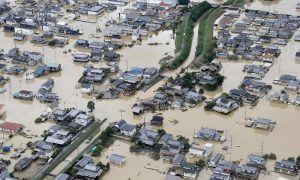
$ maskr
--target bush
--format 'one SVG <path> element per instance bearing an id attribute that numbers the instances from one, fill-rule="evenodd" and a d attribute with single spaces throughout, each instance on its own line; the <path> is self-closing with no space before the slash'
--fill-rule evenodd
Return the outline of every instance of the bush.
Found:
<path id="1" fill-rule="evenodd" d="M 135 145 L 130 146 L 130 152 L 133 152 L 138 153 L 142 151 L 143 147 L 137 144 L 133 144 Z"/>
<path id="2" fill-rule="evenodd" d="M 42 122 L 42 118 L 40 117 L 39 117 L 35 119 L 35 123 L 41 123 Z"/>
<path id="3" fill-rule="evenodd" d="M 195 162 L 196 167 L 197 166 L 201 169 L 202 169 L 206 166 L 206 162 L 203 160 L 201 159 Z"/>
<path id="4" fill-rule="evenodd" d="M 277 158 L 277 157 L 274 153 L 270 153 L 268 157 L 268 158 L 272 160 L 276 160 Z"/>
<path id="5" fill-rule="evenodd" d="M 216 102 L 212 101 L 214 102 L 210 102 L 205 105 L 204 108 L 206 111 L 211 111 L 214 106 L 216 106 Z"/>
<path id="6" fill-rule="evenodd" d="M 203 88 L 199 89 L 198 93 L 200 94 L 204 94 L 204 90 L 202 89 Z"/>
<path id="7" fill-rule="evenodd" d="M 299 167 L 300 165 L 300 157 L 299 155 L 296 159 L 296 162 Z"/>
<path id="8" fill-rule="evenodd" d="M 166 131 L 162 129 L 158 129 L 158 133 L 161 137 L 162 136 L 167 133 L 166 132 Z"/>
<path id="9" fill-rule="evenodd" d="M 293 162 L 297 162 L 296 161 L 294 157 L 290 157 L 286 160 Z"/>
<path id="10" fill-rule="evenodd" d="M 189 152 L 189 148 L 192 146 L 189 144 L 189 139 L 185 137 L 180 135 L 181 136 L 178 136 L 177 140 L 181 142 L 181 144 L 182 142 L 184 146 L 183 151 L 185 153 Z"/>
<path id="11" fill-rule="evenodd" d="M 53 40 L 49 42 L 48 45 L 49 46 L 55 46 L 56 44 L 55 40 Z"/>
<path id="12" fill-rule="evenodd" d="M 266 155 L 263 155 L 263 157 L 265 160 L 269 159 L 269 155 L 268 154 L 264 154 Z"/>

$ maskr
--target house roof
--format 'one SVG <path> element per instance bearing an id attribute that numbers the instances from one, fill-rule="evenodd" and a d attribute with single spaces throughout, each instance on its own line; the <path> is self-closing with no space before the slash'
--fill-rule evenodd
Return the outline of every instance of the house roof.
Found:
<path id="1" fill-rule="evenodd" d="M 269 119 L 261 118 L 256 118 L 255 121 L 256 124 L 260 124 L 269 125 L 273 122 Z"/>
<path id="2" fill-rule="evenodd" d="M 130 69 L 131 70 L 127 72 L 130 74 L 143 74 L 144 70 L 142 68 L 134 67 Z"/>
<path id="3" fill-rule="evenodd" d="M 19 130 L 24 126 L 21 124 L 11 122 L 7 122 L 7 121 L 1 124 L 0 125 L 0 129 L 2 129 L 12 131 L 17 131 Z"/>
<path id="4" fill-rule="evenodd" d="M 261 155 L 253 154 L 249 154 L 248 157 L 249 160 L 253 160 L 258 161 L 256 160 L 260 161 L 264 161 L 265 160 Z"/>
<path id="5" fill-rule="evenodd" d="M 109 161 L 119 164 L 121 164 L 125 162 L 126 158 L 123 156 L 116 154 L 111 154 L 109 157 Z"/>
<path id="6" fill-rule="evenodd" d="M 173 159 L 173 161 L 172 159 L 173 163 L 181 163 L 185 161 L 186 159 L 186 157 L 182 154 L 176 154 Z"/>
<path id="7" fill-rule="evenodd" d="M 127 124 L 123 124 L 120 129 L 120 131 L 124 131 L 129 132 L 133 131 L 136 127 L 135 125 Z"/>
<path id="8" fill-rule="evenodd" d="M 68 174 L 64 174 L 63 173 L 59 174 L 58 176 L 56 176 L 54 180 L 68 180 L 70 176 Z"/>
<path id="9" fill-rule="evenodd" d="M 86 156 L 84 156 L 80 161 L 79 160 L 75 166 L 77 166 L 83 168 L 88 164 L 92 163 L 93 161 L 94 160 L 90 157 Z"/>
<path id="10" fill-rule="evenodd" d="M 166 176 L 164 180 L 180 180 L 180 177 L 179 176 L 167 175 Z"/>
<path id="11" fill-rule="evenodd" d="M 126 124 L 128 123 L 124 120 L 123 119 L 119 120 L 118 122 L 116 122 L 114 126 L 120 129 L 124 124 Z"/>

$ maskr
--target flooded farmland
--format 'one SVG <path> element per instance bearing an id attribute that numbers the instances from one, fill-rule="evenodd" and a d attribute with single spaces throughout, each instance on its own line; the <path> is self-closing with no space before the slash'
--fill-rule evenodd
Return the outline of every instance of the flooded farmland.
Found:
<path id="1" fill-rule="evenodd" d="M 244 161 L 249 153 L 275 153 L 278 159 L 300 156 L 299 131 L 300 122 L 298 117 L 300 108 L 292 105 L 270 102 L 267 97 L 263 97 L 255 107 L 251 108 L 246 106 L 241 108 L 229 115 L 222 115 L 204 110 L 203 105 L 199 105 L 184 112 L 180 110 L 169 110 L 160 112 L 166 118 L 162 127 L 166 132 L 176 135 L 182 135 L 192 140 L 195 132 L 203 127 L 208 127 L 226 131 L 228 140 L 222 144 L 215 143 L 215 152 L 224 152 L 226 160 L 239 161 Z M 11 139 L 7 136 L 0 137 L 1 141 L 6 145 L 11 145 L 15 148 L 25 147 L 27 142 L 41 139 L 40 135 L 54 123 L 48 122 L 37 124 L 33 121 L 48 109 L 48 105 L 35 100 L 31 102 L 13 99 L 12 94 L 20 90 L 28 90 L 36 92 L 42 84 L 49 78 L 53 78 L 55 82 L 53 91 L 60 96 L 60 107 L 76 107 L 87 110 L 87 102 L 93 98 L 82 94 L 76 86 L 84 68 L 82 64 L 74 64 L 71 53 L 63 53 L 70 48 L 72 52 L 85 50 L 73 48 L 76 38 L 71 38 L 68 45 L 63 48 L 53 48 L 34 45 L 29 42 L 15 43 L 11 35 L 0 32 L 0 49 L 7 51 L 15 47 L 25 50 L 44 53 L 44 63 L 59 63 L 62 67 L 62 72 L 25 81 L 24 75 L 10 76 L 10 82 L 5 85 L 7 92 L 0 96 L 0 104 L 4 104 L 7 115 L 5 120 L 25 125 L 24 131 L 29 134 L 30 138 L 19 135 Z M 129 152 L 130 143 L 117 140 L 112 146 L 104 150 L 102 156 L 96 160 L 106 163 L 108 154 L 115 153 L 125 156 L 127 160 L 123 166 L 111 165 L 111 170 L 102 179 L 138 180 L 163 179 L 170 165 L 160 160 L 156 161 L 145 155 L 137 155 Z M 129 67 L 148 67 L 153 66 L 159 68 L 159 60 L 168 55 L 174 56 L 175 43 L 172 30 L 165 30 L 142 40 L 141 44 L 137 44 L 132 47 L 124 47 L 116 52 L 121 53 L 120 69 L 124 71 Z M 165 80 L 162 80 L 147 91 L 141 91 L 133 96 L 110 100 L 97 100 L 94 113 L 96 117 L 106 117 L 109 122 L 119 121 L 121 117 L 131 124 L 144 123 L 144 118 L 147 124 L 154 114 L 149 112 L 143 116 L 133 116 L 132 111 L 132 105 L 138 101 L 151 97 L 157 88 L 164 84 Z M 300 77 L 300 64 L 295 62 L 295 53 L 300 50 L 300 43 L 294 41 L 292 37 L 287 45 L 282 48 L 282 52 L 262 81 L 270 84 L 282 74 L 291 74 Z M 233 61 L 221 59 L 216 59 L 213 61 L 222 63 L 223 67 L 220 73 L 226 77 L 222 86 L 217 92 L 205 92 L 206 96 L 214 97 L 230 90 L 234 87 L 238 87 L 244 76 L 242 71 L 245 64 L 253 63 L 245 60 Z M 300 12 L 295 10 L 295 0 L 277 0 L 273 2 L 266 2 L 262 0 L 255 0 L 250 3 L 246 3 L 245 8 L 300 15 Z M 104 28 L 106 19 L 115 18 L 123 8 L 118 7 L 116 11 L 106 13 L 101 17 L 96 19 L 97 23 L 75 22 L 69 23 L 82 29 L 84 34 L 81 38 L 90 40 L 105 39 L 102 37 L 98 38 L 92 37 L 97 27 Z M 276 121 L 277 125 L 272 132 L 267 132 L 244 127 L 245 117 L 264 117 Z M 276 179 L 282 175 L 271 172 L 270 175 L 260 176 L 259 179 L 269 180 Z M 194 30 L 194 37 L 190 56 L 194 55 L 198 30 L 197 25 Z M 209 170 L 200 172 L 198 179 L 208 179 L 212 172 Z M 30 178 L 31 168 L 17 175 L 21 177 Z M 280 85 L 273 85 L 273 89 L 269 94 L 282 89 Z M 92 63 L 99 68 L 106 65 L 102 63 Z M 230 147 L 228 151 L 221 150 L 225 144 Z M 30 156 L 29 149 L 22 156 Z M 273 168 L 272 160 L 268 165 L 269 169 Z M 14 152 L 2 156 L 9 158 Z M 149 43 L 159 43 L 150 47 Z M 178 120 L 177 124 L 173 124 L 173 120 Z M 16 164 L 16 160 L 12 160 L 12 165 Z M 146 169 L 150 167 L 160 171 Z M 294 179 L 288 176 L 282 176 L 288 179 Z M 74 152 L 69 158 L 78 154 Z M 205 141 L 198 142 L 203 145 Z M 11 165 L 9 170 L 14 170 Z M 28 71 L 34 71 L 30 67 Z M 121 116 L 120 110 L 124 111 Z M 194 59 L 190 57 L 187 61 Z M 56 172 L 60 171 L 59 167 Z"/>

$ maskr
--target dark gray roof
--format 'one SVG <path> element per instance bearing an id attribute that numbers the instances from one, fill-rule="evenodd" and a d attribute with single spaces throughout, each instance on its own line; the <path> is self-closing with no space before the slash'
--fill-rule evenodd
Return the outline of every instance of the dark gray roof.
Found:
<path id="1" fill-rule="evenodd" d="M 175 164 L 179 164 L 185 161 L 186 159 L 184 155 L 182 154 L 176 154 L 173 159 L 172 162 Z"/>
<path id="2" fill-rule="evenodd" d="M 127 124 L 123 124 L 120 129 L 120 131 L 124 131 L 129 132 L 133 131 L 136 127 L 135 125 Z"/>
<path id="3" fill-rule="evenodd" d="M 90 157 L 86 156 L 84 157 L 79 161 L 77 162 L 75 166 L 82 168 L 88 164 L 92 163 L 93 161 L 94 160 Z"/>
<path id="4" fill-rule="evenodd" d="M 116 122 L 114 126 L 120 129 L 124 124 L 128 124 L 127 123 L 126 121 L 122 119 L 123 120 L 118 120 L 120 121 Z"/>

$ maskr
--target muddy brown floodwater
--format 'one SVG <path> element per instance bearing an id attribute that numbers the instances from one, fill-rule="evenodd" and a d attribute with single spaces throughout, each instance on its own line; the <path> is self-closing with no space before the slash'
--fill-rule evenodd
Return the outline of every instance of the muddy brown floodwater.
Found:
<path id="1" fill-rule="evenodd" d="M 215 152 L 223 152 L 228 160 L 240 160 L 244 161 L 249 153 L 275 153 L 279 159 L 300 155 L 299 130 L 300 125 L 299 116 L 300 107 L 272 103 L 265 98 L 259 100 L 258 105 L 252 109 L 244 107 L 227 116 L 211 112 L 205 112 L 202 105 L 184 112 L 177 110 L 170 110 L 162 112 L 165 119 L 163 127 L 167 132 L 176 135 L 182 135 L 192 140 L 194 130 L 198 130 L 202 127 L 208 127 L 226 131 L 228 140 L 223 144 L 215 144 Z M 72 49 L 77 38 L 71 38 L 69 45 L 64 48 L 52 48 L 33 45 L 28 41 L 24 43 L 14 43 L 11 36 L 0 31 L 0 49 L 7 51 L 15 46 L 22 50 L 45 52 L 44 63 L 61 63 L 63 70 L 59 73 L 27 81 L 21 76 L 11 76 L 11 82 L 5 85 L 7 91 L 4 95 L 0 95 L 0 104 L 4 104 L 7 112 L 6 120 L 23 124 L 25 125 L 25 132 L 36 137 L 29 139 L 19 136 L 9 139 L 5 136 L 3 140 L 5 145 L 11 145 L 15 147 L 25 146 L 27 142 L 41 139 L 40 134 L 50 126 L 51 122 L 35 124 L 34 119 L 44 112 L 48 106 L 37 101 L 26 102 L 13 99 L 12 94 L 22 89 L 30 90 L 36 92 L 42 83 L 48 78 L 52 78 L 56 81 L 53 91 L 61 97 L 60 107 L 77 107 L 81 109 L 86 109 L 86 104 L 92 97 L 83 95 L 75 87 L 84 69 L 82 65 L 73 63 L 71 54 L 62 54 L 67 49 Z M 155 161 L 146 156 L 131 154 L 129 150 L 129 144 L 121 141 L 116 141 L 112 147 L 108 148 L 98 160 L 107 161 L 106 156 L 112 153 L 116 153 L 127 157 L 126 165 L 120 166 L 111 165 L 111 171 L 103 178 L 109 180 L 120 179 L 118 180 L 137 179 L 163 179 L 164 175 L 156 171 L 150 170 L 144 167 L 153 167 L 165 172 L 171 165 L 160 161 Z M 126 47 L 118 51 L 122 56 L 120 66 L 122 70 L 133 66 L 146 67 L 152 66 L 159 67 L 158 61 L 167 53 L 174 56 L 174 41 L 171 37 L 173 31 L 163 31 L 142 41 L 142 45 L 136 45 L 131 48 Z M 147 114 L 141 117 L 134 117 L 130 108 L 136 101 L 151 97 L 156 89 L 165 82 L 161 81 L 146 92 L 138 92 L 135 96 L 122 98 L 113 100 L 97 101 L 95 113 L 96 117 L 107 117 L 110 122 L 120 120 L 120 110 L 125 110 L 122 115 L 124 119 L 133 124 L 142 123 L 144 118 L 148 123 L 153 114 Z M 286 47 L 282 47 L 282 54 L 264 78 L 264 82 L 270 83 L 281 74 L 291 74 L 300 78 L 300 64 L 296 64 L 294 58 L 295 52 L 300 49 L 300 43 L 294 42 L 292 38 Z M 246 61 L 235 62 L 221 59 L 214 60 L 224 64 L 221 73 L 226 76 L 223 86 L 217 92 L 205 94 L 212 97 L 238 86 L 244 75 L 242 71 L 243 66 L 252 62 Z M 295 9 L 295 0 L 283 0 L 270 3 L 262 1 L 255 1 L 250 4 L 246 4 L 246 8 L 251 8 L 271 11 L 275 8 L 276 12 L 300 15 Z M 120 8 L 116 11 L 105 14 L 97 19 L 97 23 L 69 22 L 73 26 L 82 27 L 84 34 L 82 38 L 93 40 L 99 40 L 89 35 L 94 34 L 97 26 L 103 29 L 105 21 L 117 15 L 124 7 Z M 264 117 L 276 121 L 277 125 L 272 132 L 267 133 L 243 126 L 245 116 L 250 117 Z M 30 177 L 33 171 L 37 172 L 38 168 L 29 169 L 17 175 L 21 177 Z M 270 176 L 261 176 L 260 179 L 272 180 L 282 176 L 272 172 Z M 198 179 L 207 179 L 212 172 L 208 170 L 201 173 Z M 226 153 L 221 150 L 225 144 L 231 147 Z M 162 44 L 155 46 L 148 46 L 149 42 L 157 42 Z M 271 94 L 276 90 L 283 88 L 274 84 Z M 22 157 L 28 156 L 32 153 L 28 149 Z M 8 170 L 12 170 L 16 161 L 12 159 L 12 165 Z M 269 162 L 268 166 L 271 171 L 274 162 Z M 175 119 L 179 121 L 175 126 L 171 121 Z M 12 153 L 0 157 L 9 158 Z M 104 64 L 99 63 L 95 66 L 103 66 Z M 200 141 L 201 145 L 205 143 Z"/>

